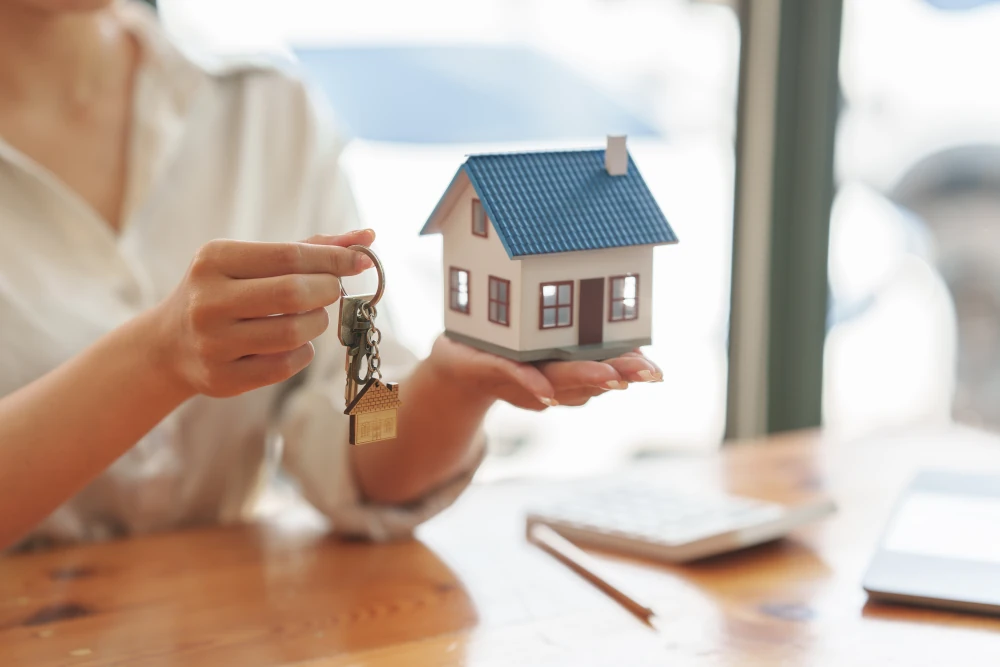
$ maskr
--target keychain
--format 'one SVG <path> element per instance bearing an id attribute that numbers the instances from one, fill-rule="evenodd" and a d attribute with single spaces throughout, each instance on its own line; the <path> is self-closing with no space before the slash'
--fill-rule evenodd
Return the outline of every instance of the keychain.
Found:
<path id="1" fill-rule="evenodd" d="M 347 349 L 346 368 L 345 414 L 350 415 L 350 444 L 357 445 L 397 438 L 397 411 L 400 404 L 398 383 L 382 383 L 381 362 L 378 347 L 381 341 L 381 333 L 375 325 L 377 313 L 376 305 L 383 295 L 385 283 L 384 271 L 381 262 L 372 250 L 364 246 L 356 245 L 349 248 L 367 255 L 373 261 L 378 277 L 378 286 L 374 295 L 348 296 L 341 285 L 339 339 Z"/>

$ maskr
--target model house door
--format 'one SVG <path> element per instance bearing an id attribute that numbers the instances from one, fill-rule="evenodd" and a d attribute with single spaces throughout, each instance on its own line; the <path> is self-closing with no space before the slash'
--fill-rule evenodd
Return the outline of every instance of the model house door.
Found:
<path id="1" fill-rule="evenodd" d="M 580 280 L 579 338 L 579 345 L 590 345 L 603 343 L 604 306 L 605 278 L 595 278 Z"/>

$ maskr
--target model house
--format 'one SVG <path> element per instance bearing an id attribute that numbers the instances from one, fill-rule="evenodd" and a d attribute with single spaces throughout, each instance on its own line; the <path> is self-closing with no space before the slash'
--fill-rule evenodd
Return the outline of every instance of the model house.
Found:
<path id="1" fill-rule="evenodd" d="M 624 137 L 609 137 L 605 150 L 559 151 L 473 155 L 466 158 L 420 233 L 443 235 L 445 334 L 455 340 L 522 362 L 546 359 L 605 359 L 651 342 L 653 247 L 678 241 L 628 153 Z"/>

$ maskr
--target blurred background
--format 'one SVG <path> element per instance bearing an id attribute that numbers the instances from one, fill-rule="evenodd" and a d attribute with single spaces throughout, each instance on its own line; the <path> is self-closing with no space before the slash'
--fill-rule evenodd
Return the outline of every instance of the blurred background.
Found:
<path id="1" fill-rule="evenodd" d="M 608 132 L 628 132 L 630 152 L 682 242 L 656 250 L 654 345 L 647 351 L 664 369 L 665 382 L 613 393 L 583 409 L 528 414 L 501 405 L 490 415 L 491 453 L 480 475 L 492 479 L 524 474 L 573 475 L 596 472 L 632 458 L 718 447 L 726 435 L 753 435 L 726 426 L 734 401 L 759 402 L 754 384 L 730 388 L 732 337 L 745 334 L 730 324 L 733 285 L 741 286 L 744 273 L 734 274 L 734 216 L 740 226 L 737 199 L 751 187 L 751 177 L 739 175 L 740 79 L 745 74 L 747 10 L 736 3 L 689 0 L 386 0 L 366 3 L 316 0 L 159 0 L 162 22 L 176 39 L 227 54 L 274 58 L 301 68 L 328 100 L 350 141 L 345 157 L 365 224 L 376 228 L 389 280 L 389 316 L 403 341 L 425 354 L 442 327 L 440 238 L 416 235 L 466 153 L 560 147 L 601 147 Z M 833 184 L 823 219 L 799 221 L 821 232 L 827 265 L 821 290 L 827 295 L 812 381 L 825 427 L 853 435 L 960 420 L 987 427 L 1000 426 L 1000 168 L 1000 91 L 992 74 L 1000 56 L 1000 4 L 967 0 L 845 0 L 837 5 L 836 46 L 830 84 L 836 91 L 829 173 Z M 771 38 L 786 76 L 797 66 L 785 39 Z M 777 113 L 772 127 L 778 141 L 800 123 Z M 795 312 L 790 319 L 769 319 L 796 337 Z M 771 286 L 800 278 L 786 273 L 769 276 Z"/>

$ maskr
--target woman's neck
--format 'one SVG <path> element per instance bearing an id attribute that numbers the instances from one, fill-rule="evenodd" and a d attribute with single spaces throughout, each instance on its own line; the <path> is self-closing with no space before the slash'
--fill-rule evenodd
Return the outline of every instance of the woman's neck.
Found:
<path id="1" fill-rule="evenodd" d="M 69 12 L 47 12 L 13 2 L 0 2 L 0 98 L 51 103 L 84 104 L 121 84 L 123 71 L 128 61 L 129 38 L 112 4 L 89 11 Z"/>

